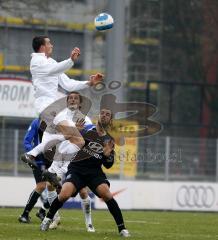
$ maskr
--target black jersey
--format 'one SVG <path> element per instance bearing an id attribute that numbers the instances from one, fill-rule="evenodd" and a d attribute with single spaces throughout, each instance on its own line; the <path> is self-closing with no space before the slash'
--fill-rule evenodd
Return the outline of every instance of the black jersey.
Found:
<path id="1" fill-rule="evenodd" d="M 101 167 L 103 164 L 106 168 L 110 168 L 113 165 L 114 161 L 114 152 L 113 150 L 109 157 L 106 157 L 103 153 L 103 148 L 104 144 L 108 141 L 113 140 L 113 138 L 107 134 L 107 135 L 103 136 L 99 136 L 97 132 L 96 128 L 94 128 L 83 134 L 83 137 L 85 141 L 85 145 L 84 146 L 71 161 L 68 167 L 68 169 L 72 168 L 80 170 L 83 172 L 89 172 L 102 171 Z"/>

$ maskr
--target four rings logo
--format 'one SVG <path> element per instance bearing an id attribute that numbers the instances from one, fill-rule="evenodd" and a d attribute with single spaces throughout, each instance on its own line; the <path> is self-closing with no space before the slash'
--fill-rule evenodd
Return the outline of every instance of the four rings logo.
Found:
<path id="1" fill-rule="evenodd" d="M 188 186 L 182 185 L 178 190 L 176 198 L 177 202 L 180 207 L 193 207 L 204 208 L 208 208 L 212 207 L 216 199 L 215 189 L 210 186 L 194 186 L 192 185 Z"/>
<path id="2" fill-rule="evenodd" d="M 88 146 L 89 146 L 90 149 L 97 153 L 102 153 L 103 151 L 103 146 L 100 144 L 96 142 L 89 142 Z"/>

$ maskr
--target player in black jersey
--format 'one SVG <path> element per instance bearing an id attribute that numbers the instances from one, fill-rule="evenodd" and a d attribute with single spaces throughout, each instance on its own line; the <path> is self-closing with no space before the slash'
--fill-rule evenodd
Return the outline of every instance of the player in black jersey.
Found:
<path id="1" fill-rule="evenodd" d="M 65 182 L 59 195 L 53 202 L 48 212 L 41 225 L 40 229 L 44 231 L 48 230 L 50 224 L 55 214 L 71 196 L 75 196 L 83 187 L 88 186 L 96 195 L 104 200 L 117 225 L 120 235 L 124 237 L 129 237 L 130 235 L 128 231 L 125 227 L 121 211 L 116 201 L 113 197 L 109 189 L 110 185 L 108 180 L 101 167 L 103 165 L 107 168 L 113 167 L 114 159 L 114 141 L 112 137 L 107 133 L 107 129 L 110 125 L 112 121 L 112 112 L 108 109 L 101 109 L 98 121 L 95 127 L 94 124 L 87 132 L 83 133 L 83 137 L 85 140 L 85 146 L 77 153 L 76 157 L 72 159 L 71 163 L 69 164 Z"/>

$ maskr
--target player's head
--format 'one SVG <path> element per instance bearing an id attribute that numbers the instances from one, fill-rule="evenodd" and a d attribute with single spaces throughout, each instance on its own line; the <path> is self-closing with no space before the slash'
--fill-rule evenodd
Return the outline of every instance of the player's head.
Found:
<path id="1" fill-rule="evenodd" d="M 106 129 L 112 125 L 113 114 L 111 110 L 107 108 L 102 108 L 100 111 L 100 112 L 98 120 L 98 124 L 105 129 Z"/>
<path id="2" fill-rule="evenodd" d="M 53 45 L 51 43 L 50 39 L 46 36 L 37 36 L 33 38 L 32 43 L 33 50 L 37 53 L 45 53 L 46 56 L 49 57 L 51 56 L 53 49 Z"/>
<path id="3" fill-rule="evenodd" d="M 67 106 L 70 110 L 74 110 L 79 109 L 81 108 L 82 98 L 82 96 L 77 92 L 71 92 L 67 97 Z"/>

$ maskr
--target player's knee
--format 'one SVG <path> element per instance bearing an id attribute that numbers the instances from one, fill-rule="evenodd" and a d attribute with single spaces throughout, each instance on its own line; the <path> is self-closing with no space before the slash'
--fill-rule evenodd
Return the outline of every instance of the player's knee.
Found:
<path id="1" fill-rule="evenodd" d="M 70 142 L 76 145 L 80 148 L 81 148 L 85 145 L 85 141 L 82 137 L 78 137 L 72 136 L 69 140 Z"/>
<path id="2" fill-rule="evenodd" d="M 36 186 L 35 190 L 39 193 L 41 193 L 45 190 L 46 186 L 46 183 L 44 182 L 39 182 L 41 183 L 37 183 Z"/>
<path id="3" fill-rule="evenodd" d="M 108 193 L 102 194 L 102 196 L 101 196 L 104 201 L 105 202 L 106 202 L 112 199 L 113 197 L 111 193 L 110 192 Z"/>
<path id="4" fill-rule="evenodd" d="M 107 184 L 102 184 L 98 186 L 96 190 L 99 196 L 106 202 L 113 198 L 112 194 L 111 193 Z"/>
<path id="5" fill-rule="evenodd" d="M 76 189 L 74 185 L 74 184 L 71 183 L 71 182 L 67 182 L 63 184 L 62 189 L 59 195 L 59 200 L 63 202 L 67 201 L 76 191 Z"/>
<path id="6" fill-rule="evenodd" d="M 63 202 L 63 203 L 67 201 L 69 198 L 69 197 L 65 195 L 60 195 L 62 196 L 59 195 L 58 199 L 59 197 L 59 201 Z"/>
<path id="7" fill-rule="evenodd" d="M 61 192 L 58 197 L 61 202 L 64 202 L 68 200 L 71 196 L 71 194 L 70 193 L 65 191 L 66 192 Z"/>

